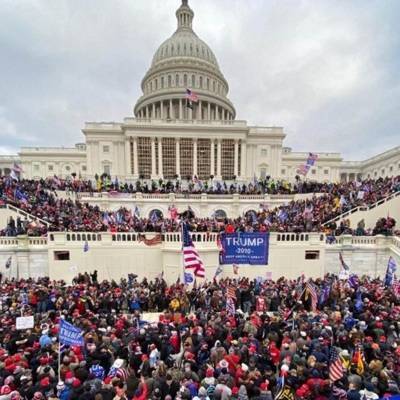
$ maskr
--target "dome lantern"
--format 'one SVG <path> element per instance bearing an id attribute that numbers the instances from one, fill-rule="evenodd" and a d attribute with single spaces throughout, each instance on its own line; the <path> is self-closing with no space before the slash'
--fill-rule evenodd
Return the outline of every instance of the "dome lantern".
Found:
<path id="1" fill-rule="evenodd" d="M 188 29 L 192 30 L 192 23 L 194 15 L 194 13 L 188 4 L 188 0 L 182 0 L 182 4 L 181 5 L 176 12 L 176 14 L 178 25 L 177 30 Z"/>

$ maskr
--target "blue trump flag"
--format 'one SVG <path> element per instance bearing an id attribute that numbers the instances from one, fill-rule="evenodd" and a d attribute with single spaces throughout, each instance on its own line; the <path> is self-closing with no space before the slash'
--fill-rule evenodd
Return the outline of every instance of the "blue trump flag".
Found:
<path id="1" fill-rule="evenodd" d="M 60 323 L 59 341 L 61 345 L 62 344 L 77 346 L 84 346 L 83 332 L 82 330 L 69 323 L 62 319 Z"/>
<path id="2" fill-rule="evenodd" d="M 224 251 L 221 255 L 221 264 L 239 264 L 262 265 L 268 265 L 269 239 L 269 233 L 261 232 L 254 232 L 252 233 L 245 233 L 221 234 L 221 240 Z"/>
<path id="3" fill-rule="evenodd" d="M 388 287 L 392 286 L 393 282 L 394 274 L 396 272 L 397 266 L 395 259 L 393 257 L 389 257 L 388 266 L 387 264 L 387 269 L 385 277 L 385 286 Z"/>

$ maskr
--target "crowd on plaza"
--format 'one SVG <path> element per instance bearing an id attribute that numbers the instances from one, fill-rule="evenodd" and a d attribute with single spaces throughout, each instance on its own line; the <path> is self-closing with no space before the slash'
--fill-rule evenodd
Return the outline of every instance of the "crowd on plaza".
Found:
<path id="1" fill-rule="evenodd" d="M 191 231 L 234 232 L 270 231 L 289 232 L 316 232 L 326 230 L 334 234 L 350 232 L 344 221 L 338 227 L 335 222 L 324 228 L 323 223 L 357 206 L 365 206 L 373 203 L 400 189 L 400 176 L 390 178 L 342 183 L 316 184 L 318 189 L 325 191 L 306 200 L 297 200 L 273 209 L 266 208 L 261 204 L 260 209 L 237 218 L 197 218 L 190 209 L 182 213 L 188 219 Z M 48 222 L 49 227 L 37 221 L 30 223 L 26 220 L 15 221 L 11 219 L 8 225 L 0 234 L 11 236 L 23 230 L 31 235 L 42 235 L 49 231 L 88 231 L 97 232 L 101 231 L 122 232 L 169 232 L 179 230 L 180 214 L 175 210 L 175 215 L 162 216 L 155 213 L 147 218 L 140 215 L 140 211 L 137 207 L 130 210 L 123 208 L 113 212 L 108 212 L 78 200 L 59 198 L 56 192 L 49 189 L 40 181 L 29 180 L 13 181 L 4 176 L 0 180 L 0 198 L 2 202 L 14 205 L 39 218 Z M 386 222 L 379 221 L 373 232 L 389 234 L 393 233 L 395 222 L 390 216 Z M 358 233 L 370 234 L 374 233 L 363 229 L 361 220 Z"/>
<path id="2" fill-rule="evenodd" d="M 113 281 L 99 281 L 96 272 L 77 276 L 71 285 L 47 279 L 3 281 L 0 287 L 1 308 L 0 349 L 0 400 L 32 399 L 89 400 L 255 399 L 260 400 L 284 399 L 329 400 L 397 399 L 400 393 L 400 305 L 398 289 L 386 286 L 382 280 L 360 277 L 351 284 L 332 275 L 312 281 L 300 276 L 296 281 L 282 278 L 277 281 L 259 279 L 252 281 L 247 278 L 219 279 L 187 287 L 179 282 L 168 286 L 161 276 L 154 281 L 138 280 L 133 274 L 117 283 Z M 66 321 L 82 331 L 83 346 L 59 344 L 60 320 Z M 34 315 L 34 328 L 16 330 L 16 317 Z M 60 368 L 57 362 L 60 348 Z"/>

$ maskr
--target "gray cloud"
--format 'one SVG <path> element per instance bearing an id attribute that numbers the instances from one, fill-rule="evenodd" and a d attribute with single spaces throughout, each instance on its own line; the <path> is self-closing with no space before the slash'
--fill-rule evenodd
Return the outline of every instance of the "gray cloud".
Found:
<path id="1" fill-rule="evenodd" d="M 214 50 L 224 74 L 230 84 L 230 97 L 237 109 L 238 118 L 248 120 L 251 124 L 283 126 L 288 134 L 285 144 L 302 151 L 339 151 L 348 159 L 362 159 L 399 144 L 400 114 L 397 109 L 400 102 L 400 32 L 396 19 L 400 12 L 400 3 L 395 0 L 377 1 L 295 1 L 191 0 L 190 4 L 195 11 L 194 30 Z M 88 0 L 84 2 L 74 0 L 42 1 L 3 0 L 0 5 L 0 47 L 2 51 L 0 90 L 0 153 L 16 152 L 23 145 L 67 146 L 84 139 L 80 131 L 85 121 L 119 120 L 132 114 L 133 105 L 140 94 L 140 83 L 159 44 L 173 33 L 176 24 L 175 13 L 180 1 Z"/>

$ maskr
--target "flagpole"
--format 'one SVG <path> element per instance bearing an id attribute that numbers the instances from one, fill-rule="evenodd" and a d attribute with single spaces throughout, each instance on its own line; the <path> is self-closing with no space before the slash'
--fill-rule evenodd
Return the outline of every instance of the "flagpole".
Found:
<path id="1" fill-rule="evenodd" d="M 61 380 L 61 373 L 60 369 L 61 365 L 61 346 L 60 339 L 59 337 L 58 350 L 58 382 L 62 381 Z"/>
<path id="2" fill-rule="evenodd" d="M 181 222 L 181 255 L 182 269 L 181 273 L 182 273 L 183 282 L 185 285 L 186 287 L 185 274 L 184 256 L 183 249 L 183 222 Z"/>

